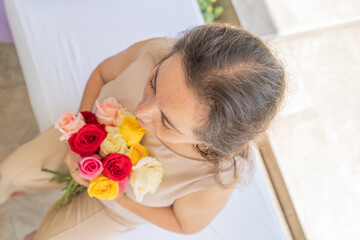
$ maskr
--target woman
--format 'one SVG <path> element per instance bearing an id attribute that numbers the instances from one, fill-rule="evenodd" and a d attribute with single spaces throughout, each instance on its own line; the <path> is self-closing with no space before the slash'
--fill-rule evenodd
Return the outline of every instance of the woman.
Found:
<path id="1" fill-rule="evenodd" d="M 90 77 L 84 92 L 79 111 L 93 111 L 95 99 L 101 101 L 110 96 L 116 97 L 119 102 L 135 114 L 143 128 L 148 130 L 141 143 L 149 149 L 150 154 L 162 162 L 165 170 L 163 181 L 154 194 L 147 194 L 141 203 L 133 202 L 134 196 L 130 186 L 127 190 L 127 195 L 121 194 L 113 201 L 90 198 L 86 193 L 78 195 L 69 205 L 63 207 L 58 211 L 54 210 L 55 204 L 49 209 L 39 229 L 25 237 L 25 239 L 77 239 L 81 237 L 89 239 L 112 239 L 144 222 L 150 222 L 170 231 L 186 234 L 196 233 L 208 225 L 227 203 L 242 175 L 245 164 L 252 165 L 248 157 L 249 145 L 258 135 L 266 130 L 278 111 L 284 95 L 285 87 L 284 72 L 281 65 L 268 48 L 259 38 L 240 28 L 228 24 L 213 22 L 185 31 L 181 38 L 154 38 L 136 43 L 124 51 L 105 60 L 96 68 Z M 75 180 L 83 185 L 88 186 L 88 181 L 82 178 L 76 167 L 76 161 L 81 158 L 58 140 L 60 133 L 52 126 L 10 155 L 1 165 L 1 201 L 45 189 L 60 189 L 64 185 L 47 182 L 52 176 L 39 170 L 43 167 L 61 171 L 69 171 Z M 26 164 L 22 159 L 27 156 Z M 44 149 L 44 144 L 50 147 Z"/>

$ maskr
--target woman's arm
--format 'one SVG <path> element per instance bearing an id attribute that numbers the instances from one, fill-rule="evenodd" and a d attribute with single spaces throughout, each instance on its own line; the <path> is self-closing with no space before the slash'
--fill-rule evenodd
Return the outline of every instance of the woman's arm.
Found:
<path id="1" fill-rule="evenodd" d="M 198 232 L 208 225 L 215 217 L 226 205 L 230 198 L 235 188 L 230 188 L 226 189 L 209 189 L 196 192 L 187 195 L 176 200 L 172 206 L 168 207 L 149 207 L 133 201 L 121 192 L 115 200 L 120 205 L 147 220 L 167 230 L 184 234 L 192 234 Z"/>
<path id="2" fill-rule="evenodd" d="M 92 111 L 93 106 L 99 94 L 102 87 L 110 81 L 114 79 L 131 63 L 139 50 L 143 45 L 149 41 L 160 38 L 161 37 L 152 38 L 137 42 L 126 49 L 113 56 L 110 57 L 101 62 L 94 70 L 89 78 L 84 90 L 82 98 L 78 112 L 83 111 Z"/>

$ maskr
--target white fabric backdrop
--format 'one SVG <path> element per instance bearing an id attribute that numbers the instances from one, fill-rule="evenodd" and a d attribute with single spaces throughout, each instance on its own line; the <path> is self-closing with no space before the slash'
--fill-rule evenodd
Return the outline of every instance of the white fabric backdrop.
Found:
<path id="1" fill-rule="evenodd" d="M 176 37 L 179 32 L 196 25 L 205 24 L 196 0 L 158 0 L 154 1 L 140 0 L 123 1 L 113 0 L 5 0 L 6 9 L 20 62 L 23 72 L 33 108 L 40 131 L 44 130 L 55 122 L 62 112 L 69 109 L 74 111 L 78 110 L 83 90 L 91 73 L 102 60 L 123 50 L 135 42 L 149 38 L 162 36 Z M 277 240 L 286 239 L 275 210 L 265 178 L 265 172 L 257 167 L 259 161 L 257 158 L 255 180 L 244 191 L 236 190 L 228 205 L 205 230 L 193 235 L 184 235 L 172 233 L 151 224 L 147 224 L 119 238 L 132 240 L 145 238 L 158 240 L 179 239 L 199 239 L 207 240 L 218 239 L 267 240 Z"/>
<path id="2" fill-rule="evenodd" d="M 32 106 L 41 132 L 56 121 L 63 111 L 70 109 L 77 112 L 80 103 L 83 90 L 91 73 L 100 62 L 106 58 L 123 50 L 135 42 L 154 37 L 164 36 L 175 37 L 178 32 L 186 28 L 200 24 L 204 22 L 195 1 L 191 0 L 154 1 L 136 0 L 127 1 L 111 0 L 54 0 L 50 1 L 42 0 L 9 0 L 5 2 L 10 24 L 31 100 Z"/>

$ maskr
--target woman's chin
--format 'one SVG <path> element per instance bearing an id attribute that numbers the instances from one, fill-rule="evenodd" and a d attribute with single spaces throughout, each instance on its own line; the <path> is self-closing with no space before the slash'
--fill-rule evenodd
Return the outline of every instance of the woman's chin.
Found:
<path id="1" fill-rule="evenodd" d="M 139 123 L 141 126 L 143 128 L 148 132 L 160 139 L 164 141 L 166 141 L 166 140 L 157 135 L 153 128 L 151 128 L 151 127 L 147 125 L 143 122 L 140 120 L 139 119 Z"/>
<path id="2" fill-rule="evenodd" d="M 154 132 L 152 128 L 151 128 L 145 123 L 140 119 L 138 119 L 140 126 L 149 132 L 153 134 Z"/>

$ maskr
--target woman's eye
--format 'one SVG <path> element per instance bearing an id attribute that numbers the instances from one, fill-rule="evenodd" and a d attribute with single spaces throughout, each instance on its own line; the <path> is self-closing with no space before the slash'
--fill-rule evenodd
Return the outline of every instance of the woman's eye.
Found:
<path id="1" fill-rule="evenodd" d="M 163 126 L 167 129 L 171 130 L 171 128 L 170 128 L 165 124 L 163 116 L 161 120 Z"/>
<path id="2" fill-rule="evenodd" d="M 150 86 L 155 92 L 155 87 L 153 83 L 155 76 L 155 74 L 150 80 Z"/>
<path id="3" fill-rule="evenodd" d="M 162 124 L 166 129 L 170 129 L 168 126 L 163 123 Z"/>

